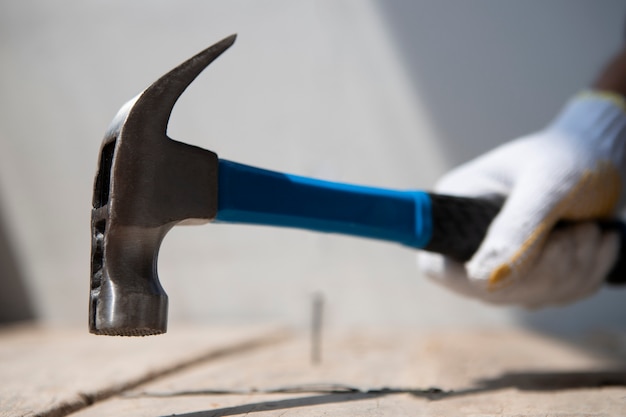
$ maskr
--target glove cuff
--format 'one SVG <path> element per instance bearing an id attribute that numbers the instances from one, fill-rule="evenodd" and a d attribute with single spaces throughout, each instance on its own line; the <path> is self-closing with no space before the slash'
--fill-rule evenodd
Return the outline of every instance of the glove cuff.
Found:
<path id="1" fill-rule="evenodd" d="M 571 100 L 567 104 L 549 128 L 564 132 L 583 141 L 597 149 L 605 148 L 609 155 L 616 156 L 615 152 L 619 153 L 620 161 L 613 162 L 621 162 L 626 150 L 626 98 L 614 93 L 601 91 L 588 90 L 580 93 Z"/>
<path id="2" fill-rule="evenodd" d="M 599 165 L 608 163 L 619 175 L 621 182 L 621 196 L 616 207 L 624 207 L 626 203 L 626 133 L 626 99 L 615 93 L 591 90 L 580 93 L 567 103 L 561 113 L 553 122 L 549 129 L 556 133 L 555 138 L 564 138 L 577 149 L 581 159 L 590 158 L 588 162 L 592 164 L 591 169 L 597 169 Z"/>
<path id="3" fill-rule="evenodd" d="M 574 99 L 596 99 L 608 101 L 620 108 L 626 113 L 626 98 L 619 94 L 611 91 L 597 90 L 587 90 L 579 93 Z"/>

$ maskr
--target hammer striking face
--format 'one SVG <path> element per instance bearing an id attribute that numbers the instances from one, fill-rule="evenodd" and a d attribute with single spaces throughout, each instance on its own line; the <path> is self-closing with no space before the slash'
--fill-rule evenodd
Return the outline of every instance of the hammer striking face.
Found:
<path id="1" fill-rule="evenodd" d="M 256 168 L 220 159 L 213 152 L 172 140 L 165 135 L 170 114 L 178 98 L 201 71 L 232 45 L 236 38 L 233 34 L 176 67 L 122 107 L 114 119 L 103 141 L 93 194 L 91 280 L 89 312 L 90 332 L 103 335 L 140 336 L 164 333 L 167 326 L 167 297 L 159 282 L 157 271 L 158 252 L 164 236 L 176 224 L 214 221 L 291 227 L 391 241 L 415 248 L 438 252 L 462 262 L 468 260 L 479 246 L 492 220 L 499 210 L 502 202 L 439 195 L 417 190 L 400 191 L 328 182 Z M 611 283 L 625 283 L 626 258 L 622 256 L 607 279 Z M 622 237 L 626 232 L 626 227 L 621 225 Z"/>

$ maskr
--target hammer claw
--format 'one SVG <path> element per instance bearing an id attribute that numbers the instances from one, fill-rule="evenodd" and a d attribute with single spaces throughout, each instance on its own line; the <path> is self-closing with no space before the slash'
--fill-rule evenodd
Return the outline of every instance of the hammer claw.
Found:
<path id="1" fill-rule="evenodd" d="M 170 115 L 176 102 L 186 89 L 201 72 L 232 45 L 236 39 L 236 33 L 202 51 L 165 74 L 140 94 L 136 102 L 132 107 L 135 113 L 140 109 L 147 112 L 151 122 L 144 126 L 154 130 L 165 135 Z"/>

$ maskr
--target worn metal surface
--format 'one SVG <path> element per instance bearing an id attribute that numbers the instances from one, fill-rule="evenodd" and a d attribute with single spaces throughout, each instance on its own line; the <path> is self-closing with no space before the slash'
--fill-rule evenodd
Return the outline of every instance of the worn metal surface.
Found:
<path id="1" fill-rule="evenodd" d="M 186 88 L 202 70 L 233 44 L 234 35 L 219 42 L 193 57 L 166 74 L 121 108 L 106 133 L 101 149 L 99 167 L 94 188 L 92 219 L 92 261 L 89 324 L 91 333 L 108 335 L 139 336 L 164 333 L 167 326 L 167 296 L 160 284 L 157 273 L 157 258 L 162 239 L 175 224 L 186 221 L 206 222 L 216 216 L 217 155 L 209 151 L 169 139 L 165 132 L 173 106 Z"/>

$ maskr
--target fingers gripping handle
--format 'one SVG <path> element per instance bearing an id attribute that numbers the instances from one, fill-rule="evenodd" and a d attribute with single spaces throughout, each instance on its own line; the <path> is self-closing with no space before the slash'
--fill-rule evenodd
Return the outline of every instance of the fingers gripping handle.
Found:
<path id="1" fill-rule="evenodd" d="M 490 200 L 439 195 L 420 191 L 401 191 L 334 183 L 260 169 L 224 160 L 219 160 L 218 171 L 218 211 L 215 221 L 292 227 L 324 232 L 337 233 L 396 242 L 407 246 L 443 254 L 461 262 L 469 260 L 479 247 L 491 222 L 501 208 L 501 203 Z M 621 256 L 606 281 L 612 284 L 626 284 L 626 226 L 619 222 L 601 224 L 620 231 Z"/>
<path id="2" fill-rule="evenodd" d="M 485 236 L 491 222 L 501 208 L 502 203 L 491 200 L 431 194 L 433 233 L 431 240 L 423 249 L 443 254 L 461 262 L 467 262 L 477 250 Z M 599 221 L 599 226 L 605 230 L 614 230 L 620 234 L 620 246 L 618 260 L 606 278 L 606 283 L 615 285 L 626 284 L 626 225 L 619 221 Z M 568 222 L 559 222 L 556 227 L 568 227 Z"/>

